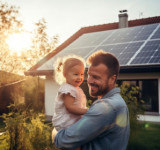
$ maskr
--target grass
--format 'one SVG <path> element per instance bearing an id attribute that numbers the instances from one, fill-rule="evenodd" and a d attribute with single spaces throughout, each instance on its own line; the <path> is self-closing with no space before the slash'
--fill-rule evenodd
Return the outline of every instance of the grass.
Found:
<path id="1" fill-rule="evenodd" d="M 136 150 L 134 149 L 139 150 L 159 150 L 160 148 L 160 124 L 156 123 L 146 122 L 141 122 L 138 124 L 138 128 L 137 128 L 133 131 L 131 132 L 130 141 L 129 139 L 128 149 L 126 150 Z"/>

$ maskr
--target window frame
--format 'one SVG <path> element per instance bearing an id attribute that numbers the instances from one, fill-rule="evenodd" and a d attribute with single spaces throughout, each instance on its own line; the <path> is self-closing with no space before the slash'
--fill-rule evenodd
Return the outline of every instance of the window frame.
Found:
<path id="1" fill-rule="evenodd" d="M 140 78 L 141 79 L 118 79 L 117 82 L 117 84 L 120 80 L 121 84 L 119 85 L 118 83 L 118 86 L 122 85 L 123 81 L 135 81 L 137 87 L 138 86 L 139 88 L 139 81 L 143 81 L 141 82 L 146 81 L 156 81 L 156 94 L 157 92 L 156 98 L 157 96 L 156 101 L 156 109 L 154 110 L 145 110 L 145 113 L 150 114 L 151 113 L 155 113 L 153 114 L 157 113 L 155 114 L 159 113 L 159 84 L 158 86 L 159 83 L 157 78 L 148 79 L 144 79 Z M 140 97 L 137 98 L 140 99 Z"/>

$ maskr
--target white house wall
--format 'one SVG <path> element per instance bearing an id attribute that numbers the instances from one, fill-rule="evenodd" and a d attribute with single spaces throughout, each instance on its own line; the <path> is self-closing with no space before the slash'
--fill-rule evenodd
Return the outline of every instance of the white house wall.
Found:
<path id="1" fill-rule="evenodd" d="M 139 73 L 141 74 L 137 73 L 133 73 L 131 74 L 120 74 L 118 78 L 120 80 L 124 80 L 139 79 L 158 79 L 158 98 L 159 110 L 158 114 L 152 113 L 154 114 L 139 115 L 139 118 L 138 119 L 142 121 L 147 121 L 156 122 L 160 122 L 160 73 Z"/>
<path id="2" fill-rule="evenodd" d="M 148 115 L 139 115 L 138 121 L 139 120 L 144 121 L 155 122 L 160 123 L 160 116 Z"/>
<path id="3" fill-rule="evenodd" d="M 59 85 L 55 83 L 52 76 L 46 76 L 45 85 L 45 112 L 47 119 L 47 120 L 51 120 L 51 119 L 53 115 L 54 111 L 53 107 L 54 109 L 54 100 L 58 91 L 59 87 Z"/>

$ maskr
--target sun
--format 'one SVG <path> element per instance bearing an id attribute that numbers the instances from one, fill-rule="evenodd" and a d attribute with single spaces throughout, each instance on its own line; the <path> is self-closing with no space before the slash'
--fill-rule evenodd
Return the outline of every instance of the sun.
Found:
<path id="1" fill-rule="evenodd" d="M 21 52 L 26 50 L 30 48 L 32 42 L 31 41 L 31 35 L 30 33 L 22 32 L 20 33 L 16 33 L 9 35 L 9 36 L 6 41 L 9 46 L 9 47 L 11 51 L 11 53 L 17 53 L 19 56 L 21 53 Z"/>

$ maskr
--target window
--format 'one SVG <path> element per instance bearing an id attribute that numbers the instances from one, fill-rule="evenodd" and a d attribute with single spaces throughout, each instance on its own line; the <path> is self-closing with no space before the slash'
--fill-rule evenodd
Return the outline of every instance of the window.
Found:
<path id="1" fill-rule="evenodd" d="M 131 86 L 138 86 L 140 89 L 140 93 L 138 98 L 140 101 L 140 99 L 144 100 L 144 104 L 141 104 L 144 106 L 145 110 L 145 111 L 154 112 L 158 112 L 158 80 L 156 79 L 146 79 L 148 80 L 142 79 L 144 80 L 118 80 L 117 82 L 118 86 L 122 85 L 123 83 L 127 83 Z"/>

